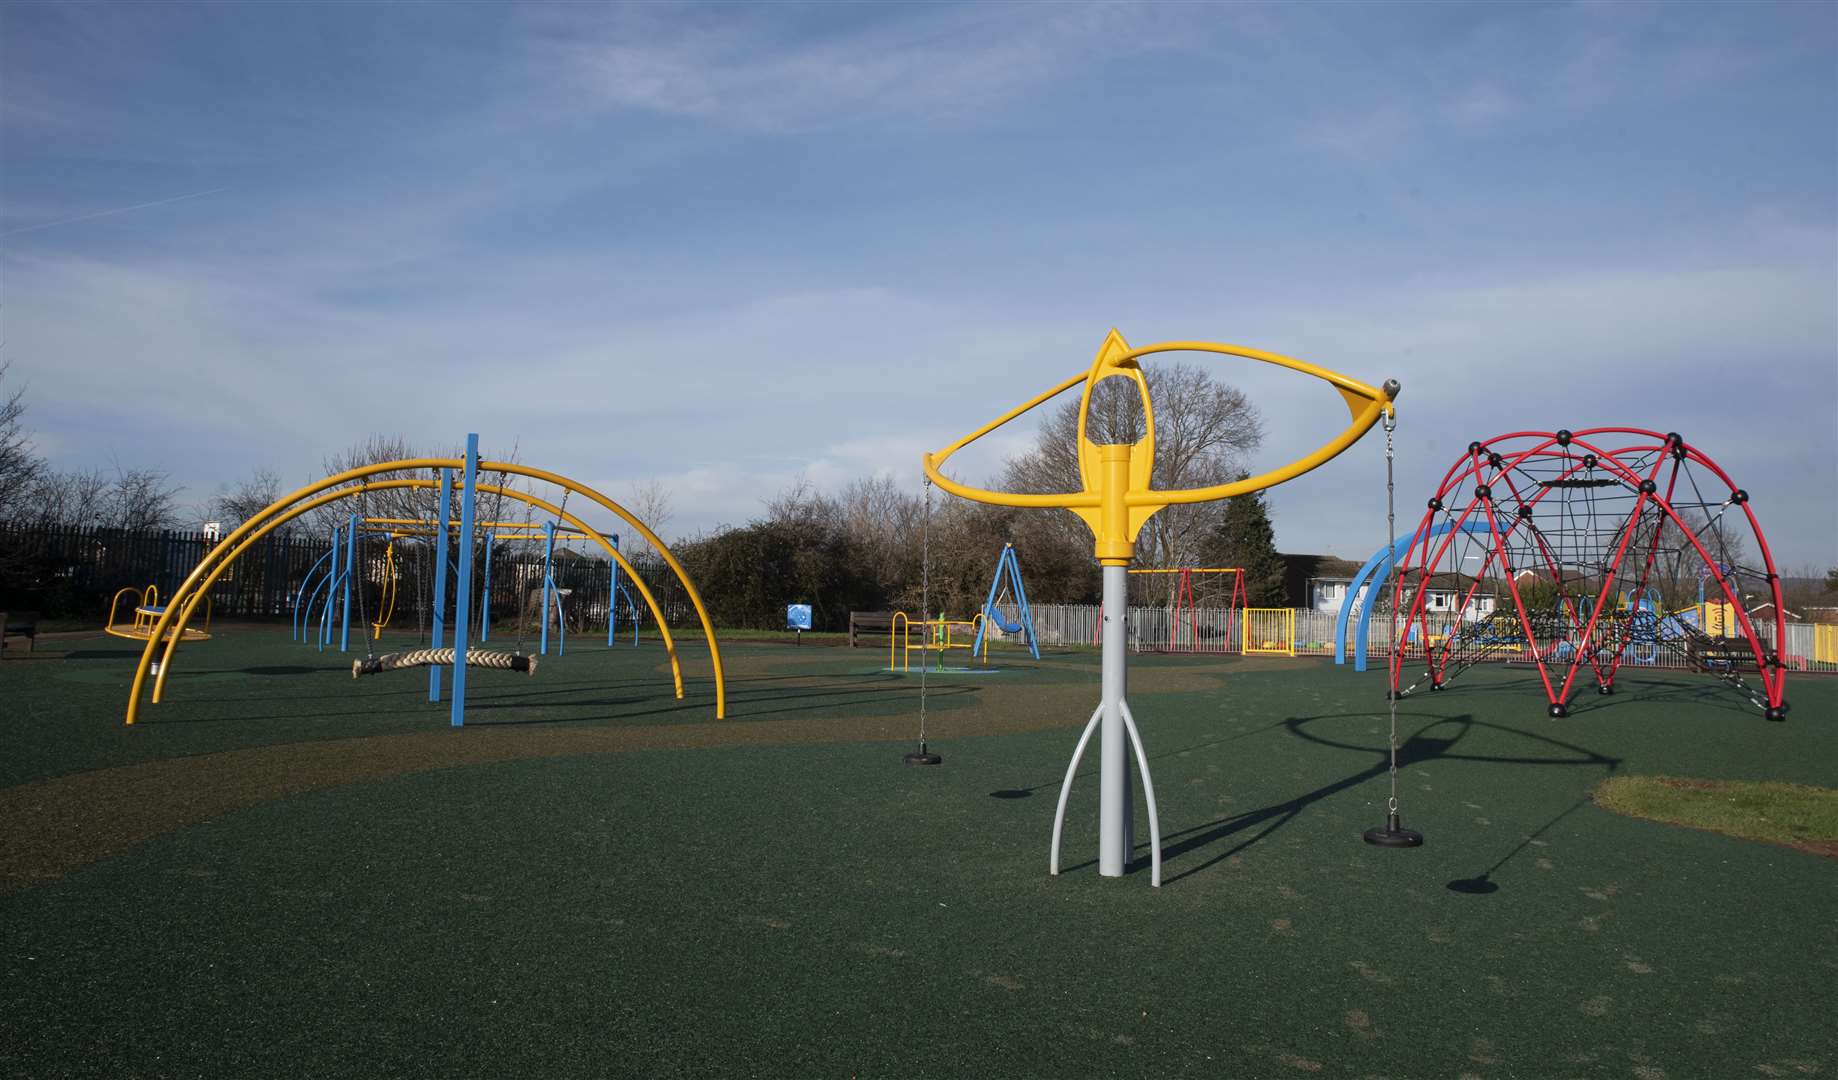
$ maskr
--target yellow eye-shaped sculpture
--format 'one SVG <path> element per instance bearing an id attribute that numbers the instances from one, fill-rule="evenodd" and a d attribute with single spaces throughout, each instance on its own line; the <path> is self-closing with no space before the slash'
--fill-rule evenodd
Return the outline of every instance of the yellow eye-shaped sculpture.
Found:
<path id="1" fill-rule="evenodd" d="M 1262 350 L 1210 342 L 1174 341 L 1133 348 L 1112 328 L 1088 371 L 1071 377 L 935 453 L 924 455 L 925 473 L 945 491 L 975 501 L 1004 506 L 1068 509 L 1080 516 L 1094 532 L 1096 558 L 1105 565 L 1127 564 L 1133 556 L 1134 541 L 1144 523 L 1167 505 L 1212 501 L 1268 488 L 1319 467 L 1352 445 L 1383 416 L 1391 413 L 1399 385 L 1391 380 L 1381 390 L 1310 363 Z M 1154 411 L 1139 359 L 1150 354 L 1185 351 L 1241 357 L 1288 368 L 1329 382 L 1343 398 L 1352 420 L 1338 436 L 1304 457 L 1269 472 L 1224 485 L 1176 491 L 1161 491 L 1150 488 L 1155 452 Z M 998 492 L 969 487 L 946 478 L 939 469 L 955 452 L 1080 383 L 1084 384 L 1078 420 L 1080 492 L 1038 494 Z M 1135 444 L 1098 444 L 1087 435 L 1091 398 L 1099 383 L 1108 378 L 1129 378 L 1136 385 L 1143 406 L 1144 434 Z"/>

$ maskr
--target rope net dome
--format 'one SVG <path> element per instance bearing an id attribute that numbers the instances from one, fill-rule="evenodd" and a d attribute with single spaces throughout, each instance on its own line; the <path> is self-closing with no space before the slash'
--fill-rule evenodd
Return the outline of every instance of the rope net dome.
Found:
<path id="1" fill-rule="evenodd" d="M 1785 669 L 1778 652 L 1786 634 L 1779 577 L 1749 498 L 1707 454 L 1677 434 L 1605 426 L 1580 431 L 1518 432 L 1472 443 L 1442 478 L 1400 563 L 1391 599 L 1400 614 L 1390 667 L 1393 693 L 1439 690 L 1468 667 L 1487 659 L 1530 663 L 1539 673 L 1550 715 L 1562 717 L 1585 683 L 1606 696 L 1625 667 L 1656 664 L 1664 653 L 1675 663 L 1717 678 L 1776 720 L 1786 716 Z M 1404 668 L 1419 665 L 1421 672 L 1407 685 Z"/>

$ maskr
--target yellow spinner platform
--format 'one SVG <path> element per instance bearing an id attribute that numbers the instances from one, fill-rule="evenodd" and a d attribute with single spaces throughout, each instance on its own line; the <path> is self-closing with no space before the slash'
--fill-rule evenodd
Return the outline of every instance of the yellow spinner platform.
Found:
<path id="1" fill-rule="evenodd" d="M 146 641 L 152 636 L 154 629 L 165 609 L 159 602 L 157 586 L 150 585 L 143 590 L 132 586 L 119 590 L 113 598 L 104 631 L 110 635 L 131 640 Z M 182 630 L 182 641 L 195 641 L 208 640 L 211 614 L 210 600 L 207 595 L 204 606 L 204 624 L 202 629 L 187 627 Z M 137 597 L 132 609 L 132 622 L 118 622 L 119 604 L 124 595 Z M 161 640 L 170 639 L 170 628 Z"/>

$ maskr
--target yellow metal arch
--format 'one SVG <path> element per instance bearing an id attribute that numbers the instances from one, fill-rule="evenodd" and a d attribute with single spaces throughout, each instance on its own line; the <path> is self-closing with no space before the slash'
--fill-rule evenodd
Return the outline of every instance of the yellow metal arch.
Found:
<path id="1" fill-rule="evenodd" d="M 1112 328 L 1088 370 L 1063 381 L 922 460 L 926 474 L 945 491 L 977 502 L 1024 508 L 1064 508 L 1079 516 L 1093 530 L 1097 559 L 1108 564 L 1126 564 L 1132 559 L 1134 541 L 1144 523 L 1167 505 L 1206 502 L 1268 488 L 1312 470 L 1346 450 L 1383 416 L 1392 414 L 1394 386 L 1377 389 L 1314 364 L 1270 352 L 1247 347 L 1198 341 L 1171 341 L 1133 348 Z M 1232 483 L 1196 489 L 1165 491 L 1150 488 L 1155 448 L 1154 417 L 1139 359 L 1152 354 L 1178 351 L 1210 353 L 1260 361 L 1319 378 L 1336 388 L 1349 410 L 1352 421 L 1339 435 L 1309 454 L 1269 472 Z M 1081 491 L 1049 494 L 999 492 L 971 487 L 946 478 L 940 470 L 948 458 L 969 444 L 1082 382 L 1078 429 Z M 1091 442 L 1087 430 L 1090 398 L 1098 383 L 1117 376 L 1133 380 L 1143 403 L 1146 434 L 1134 444 L 1106 446 Z"/>
<path id="2" fill-rule="evenodd" d="M 208 589 L 254 542 L 288 521 L 318 507 L 373 490 L 436 487 L 433 480 L 386 480 L 352 484 L 383 473 L 464 468 L 463 460 L 451 458 L 421 458 L 379 463 L 348 470 L 294 491 L 253 516 L 212 548 L 175 592 L 147 641 L 131 686 L 125 723 L 134 724 L 159 637 L 174 625 L 183 627 Z M 477 471 L 520 475 L 548 482 L 588 498 L 619 517 L 645 537 L 676 574 L 695 610 L 709 644 L 716 686 L 716 718 L 725 718 L 725 676 L 715 631 L 703 601 L 687 573 L 657 535 L 622 506 L 593 489 L 553 472 L 505 462 L 480 462 Z M 480 484 L 477 489 L 507 495 L 556 515 L 585 532 L 594 534 L 608 554 L 626 569 L 653 612 L 671 658 L 677 698 L 684 696 L 680 666 L 663 614 L 642 579 L 620 553 L 581 520 L 540 498 L 493 485 Z M 151 699 L 158 704 L 179 638 L 175 635 L 166 645 Z"/>
<path id="3" fill-rule="evenodd" d="M 174 623 L 184 626 L 201 600 L 208 602 L 209 588 L 243 554 L 268 533 L 292 520 L 321 506 L 368 492 L 397 489 L 434 489 L 439 485 L 432 480 L 398 479 L 371 482 L 334 491 L 288 508 L 239 541 L 212 569 L 197 587 L 186 594 L 188 598 Z M 602 541 L 603 548 L 628 572 L 656 619 L 672 665 L 676 696 L 680 699 L 684 694 L 680 664 L 667 626 L 663 625 L 663 613 L 642 579 L 618 551 Z M 489 491 L 514 498 L 574 522 L 580 520 L 538 497 L 491 485 L 479 485 L 479 491 Z M 160 671 L 155 680 L 152 699 L 156 704 L 162 700 L 165 684 L 165 673 L 169 670 L 175 649 L 169 646 L 163 655 Z M 130 701 L 127 723 L 132 724 L 137 716 L 140 681 L 138 673 L 133 696 Z M 718 718 L 724 713 L 724 676 L 717 662 Z"/>
<path id="4" fill-rule="evenodd" d="M 318 507 L 368 492 L 398 489 L 436 490 L 438 482 L 421 479 L 398 479 L 370 482 L 350 488 L 342 488 L 290 508 L 241 541 L 189 595 L 185 610 L 180 613 L 177 624 L 184 627 L 200 600 L 208 601 L 210 587 L 238 558 L 274 529 Z M 617 549 L 601 539 L 600 544 L 632 578 L 655 618 L 672 664 L 676 696 L 680 699 L 685 695 L 680 665 L 668 627 L 663 624 L 663 612 L 641 577 Z M 478 490 L 517 499 L 573 523 L 579 523 L 580 519 L 537 497 L 495 485 L 479 484 Z M 157 704 L 163 697 L 165 678 L 174 650 L 168 647 L 155 680 L 152 699 Z"/>

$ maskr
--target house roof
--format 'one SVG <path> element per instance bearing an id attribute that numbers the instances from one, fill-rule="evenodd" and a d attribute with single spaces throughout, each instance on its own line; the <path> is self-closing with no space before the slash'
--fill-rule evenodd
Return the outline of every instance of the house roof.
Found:
<path id="1" fill-rule="evenodd" d="M 1747 613 L 1752 616 L 1771 610 L 1776 606 L 1770 601 L 1748 609 Z M 1782 611 L 1785 616 L 1796 621 L 1803 621 L 1801 615 L 1783 606 Z"/>
<path id="2" fill-rule="evenodd" d="M 1297 575 L 1310 579 L 1350 581 L 1364 564 L 1333 556 L 1312 554 L 1281 554 L 1289 575 Z"/>

